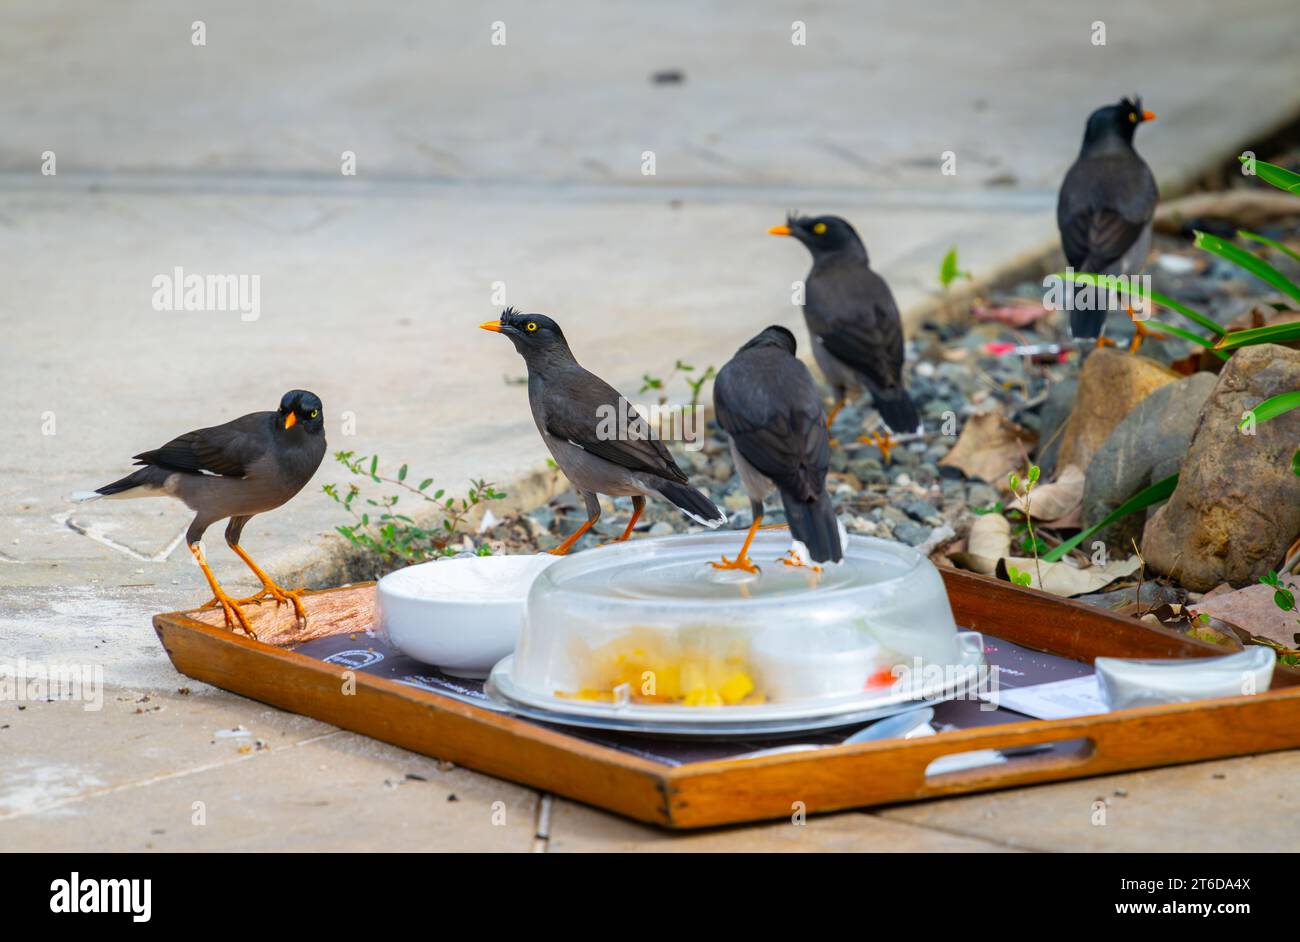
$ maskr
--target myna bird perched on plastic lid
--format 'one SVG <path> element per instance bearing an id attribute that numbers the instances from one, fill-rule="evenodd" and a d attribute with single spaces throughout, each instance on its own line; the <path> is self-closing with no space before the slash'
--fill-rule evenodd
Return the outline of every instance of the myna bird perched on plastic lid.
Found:
<path id="1" fill-rule="evenodd" d="M 1156 115 L 1143 109 L 1140 98 L 1122 99 L 1119 103 L 1096 109 L 1088 119 L 1081 151 L 1063 180 L 1058 199 L 1057 220 L 1066 261 L 1077 272 L 1104 275 L 1128 275 L 1140 272 L 1150 251 L 1152 223 L 1158 200 L 1158 189 L 1150 168 L 1133 147 L 1134 134 L 1140 123 L 1155 120 Z M 1078 340 L 1092 340 L 1101 337 L 1107 314 L 1104 309 L 1071 310 L 1070 325 L 1072 336 Z"/>
<path id="2" fill-rule="evenodd" d="M 816 362 L 834 390 L 836 401 L 827 421 L 832 422 L 846 400 L 849 390 L 864 387 L 871 392 L 874 405 L 889 430 L 901 435 L 920 431 L 921 419 L 903 383 L 904 335 L 897 307 L 886 281 L 870 267 L 867 251 L 855 230 L 846 220 L 835 216 L 802 217 L 791 213 L 785 225 L 771 227 L 769 234 L 793 237 L 809 249 L 814 263 L 805 281 L 804 312 Z"/>
<path id="3" fill-rule="evenodd" d="M 717 568 L 757 571 L 747 552 L 764 515 L 763 501 L 774 489 L 779 492 L 792 536 L 803 544 L 810 559 L 816 563 L 839 562 L 843 556 L 838 520 L 825 486 L 830 457 L 829 432 L 820 396 L 808 368 L 796 358 L 796 340 L 790 330 L 772 325 L 747 342 L 717 374 L 713 394 L 716 420 L 730 437 L 734 463 L 751 504 L 753 522 L 736 559 L 712 564 Z"/>
<path id="4" fill-rule="evenodd" d="M 282 397 L 278 410 L 252 413 L 218 426 L 187 432 L 157 449 L 134 456 L 141 469 L 78 499 L 168 496 L 178 498 L 197 514 L 184 535 L 188 546 L 205 576 L 215 597 L 203 607 L 221 606 L 229 627 L 236 623 L 252 637 L 250 623 L 240 607 L 270 597 L 278 604 L 292 604 L 298 618 L 307 619 L 299 590 L 282 590 L 238 544 L 243 528 L 254 515 L 276 509 L 297 494 L 317 470 L 326 452 L 322 401 L 313 393 L 294 389 Z M 200 542 L 207 527 L 228 517 L 225 541 L 262 582 L 262 593 L 242 599 L 231 598 L 220 586 L 205 559 Z"/>
<path id="5" fill-rule="evenodd" d="M 529 404 L 537 427 L 556 464 L 584 499 L 589 519 L 551 553 L 563 556 L 598 521 L 601 511 L 597 495 L 632 497 L 633 515 L 617 542 L 628 540 L 649 496 L 661 496 L 703 526 L 715 528 L 727 518 L 705 495 L 693 487 L 661 441 L 653 435 L 650 426 L 615 389 L 577 363 L 558 324 L 542 314 L 524 314 L 508 307 L 497 320 L 484 322 L 480 328 L 507 336 L 525 361 L 528 372 Z"/>

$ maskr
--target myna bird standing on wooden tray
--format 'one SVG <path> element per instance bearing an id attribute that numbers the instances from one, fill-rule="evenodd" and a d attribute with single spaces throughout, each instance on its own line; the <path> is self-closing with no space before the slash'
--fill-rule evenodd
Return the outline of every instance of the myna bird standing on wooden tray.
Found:
<path id="1" fill-rule="evenodd" d="M 792 536 L 803 544 L 813 563 L 838 562 L 843 558 L 839 525 L 825 484 L 830 458 L 829 433 L 821 398 L 808 368 L 795 357 L 796 341 L 791 331 L 772 325 L 747 342 L 717 374 L 713 393 L 716 420 L 731 438 L 731 451 L 743 486 L 750 499 L 754 519 L 736 559 L 713 564 L 716 568 L 758 571 L 747 552 L 764 515 L 763 500 L 774 489 L 779 492 Z"/>
<path id="2" fill-rule="evenodd" d="M 299 618 L 306 620 L 306 611 L 300 597 L 301 590 L 282 590 L 239 545 L 242 529 L 254 515 L 278 508 L 298 493 L 317 470 L 326 452 L 322 401 L 313 393 L 294 389 L 283 396 L 277 411 L 255 412 L 217 426 L 187 432 L 155 450 L 135 455 L 136 463 L 144 467 L 79 499 L 172 496 L 184 502 L 196 515 L 184 537 L 206 578 L 215 597 L 203 607 L 221 606 L 228 626 L 238 625 L 251 636 L 251 625 L 239 606 L 271 597 L 278 604 L 291 604 Z M 237 600 L 224 593 L 207 563 L 200 542 L 207 527 L 229 517 L 224 539 L 263 584 L 261 594 Z"/>
<path id="3" fill-rule="evenodd" d="M 563 556 L 598 521 L 601 511 L 597 495 L 632 496 L 633 514 L 617 543 L 628 539 L 645 506 L 646 496 L 661 496 L 703 526 L 713 528 L 725 522 L 725 516 L 704 494 L 691 486 L 663 443 L 653 436 L 649 425 L 614 388 L 581 366 L 575 359 L 558 324 L 541 314 L 524 314 L 507 307 L 498 320 L 485 322 L 479 327 L 508 336 L 527 364 L 529 403 L 537 428 L 559 468 L 583 497 L 589 517 L 584 524 L 551 553 Z"/>
<path id="4" fill-rule="evenodd" d="M 890 431 L 900 434 L 916 433 L 922 428 L 918 412 L 903 383 L 904 335 L 896 303 L 885 280 L 870 267 L 867 253 L 857 233 L 847 221 L 835 216 L 801 217 L 791 213 L 785 225 L 771 227 L 769 234 L 793 237 L 808 248 L 814 261 L 805 283 L 803 308 L 816 362 L 834 390 L 836 400 L 827 422 L 833 422 L 852 388 L 866 387 L 872 394 L 873 403 Z"/>
<path id="5" fill-rule="evenodd" d="M 1065 176 L 1058 198 L 1057 220 L 1066 261 L 1075 272 L 1105 275 L 1129 275 L 1141 272 L 1150 249 L 1152 223 L 1158 200 L 1157 186 L 1151 170 L 1132 145 L 1137 125 L 1157 118 L 1152 112 L 1143 110 L 1140 99 L 1123 98 L 1119 103 L 1099 108 L 1089 116 L 1080 154 Z M 1071 335 L 1077 340 L 1094 340 L 1102 336 L 1107 313 L 1104 306 L 1091 305 L 1086 311 L 1072 308 L 1070 318 Z M 1138 321 L 1134 347 L 1146 333 Z M 1080 284 L 1075 296 L 1087 287 Z"/>

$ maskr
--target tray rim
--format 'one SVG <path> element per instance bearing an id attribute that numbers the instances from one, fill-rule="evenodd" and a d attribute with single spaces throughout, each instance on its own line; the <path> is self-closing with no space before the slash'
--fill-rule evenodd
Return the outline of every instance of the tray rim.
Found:
<path id="1" fill-rule="evenodd" d="M 419 752 L 674 830 L 788 817 L 800 809 L 820 813 L 1300 747 L 1300 672 L 1277 666 L 1274 689 L 1258 695 L 1141 708 L 1063 720 L 1035 720 L 952 731 L 917 739 L 874 742 L 746 759 L 717 759 L 673 767 L 509 715 L 381 677 L 355 672 L 356 703 L 343 710 L 340 696 L 316 699 L 314 693 L 339 684 L 348 669 L 198 621 L 185 611 L 154 615 L 154 629 L 178 672 L 238 694 Z M 1027 629 L 1031 635 L 1062 631 L 1058 646 L 1026 645 L 1087 662 L 1070 651 L 1141 639 L 1140 649 L 1120 656 L 1206 656 L 1223 652 L 1209 643 L 1054 596 L 959 570 L 941 569 L 960 628 L 1007 637 L 989 624 L 991 612 L 1032 622 L 1033 614 L 1058 614 L 1071 624 L 1059 629 Z M 1078 756 L 1039 755 L 926 780 L 924 771 L 932 760 L 951 753 L 1085 739 L 1089 745 Z M 306 593 L 305 598 L 367 589 L 371 582 Z M 402 726 L 402 717 L 421 722 Z M 1088 623 L 1087 638 L 1077 622 Z"/>

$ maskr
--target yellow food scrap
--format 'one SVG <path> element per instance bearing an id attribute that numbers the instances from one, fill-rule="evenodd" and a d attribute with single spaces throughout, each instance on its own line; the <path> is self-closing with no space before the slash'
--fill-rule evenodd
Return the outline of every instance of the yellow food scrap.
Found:
<path id="1" fill-rule="evenodd" d="M 739 703 L 750 693 L 754 690 L 754 683 L 747 673 L 741 672 L 736 672 L 724 682 L 719 690 L 720 697 L 725 704 L 732 705 Z"/>
<path id="2" fill-rule="evenodd" d="M 655 631 L 634 631 L 626 637 L 580 654 L 580 662 L 585 664 L 582 687 L 575 693 L 564 694 L 571 698 L 609 702 L 616 700 L 614 690 L 625 684 L 632 702 L 640 704 L 676 704 L 692 706 L 750 705 L 765 702 L 764 694 L 757 690 L 746 660 L 744 644 L 735 639 L 696 630 L 667 636 Z"/>

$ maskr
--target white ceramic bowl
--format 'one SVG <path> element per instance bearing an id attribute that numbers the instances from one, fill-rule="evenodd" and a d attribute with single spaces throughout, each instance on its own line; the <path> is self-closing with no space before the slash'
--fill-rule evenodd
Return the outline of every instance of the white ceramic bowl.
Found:
<path id="1" fill-rule="evenodd" d="M 381 578 L 377 587 L 380 631 L 400 652 L 455 676 L 485 678 L 499 660 L 512 653 L 517 643 L 529 590 L 535 577 L 560 558 L 548 554 L 490 556 L 441 560 L 408 567 Z"/>

